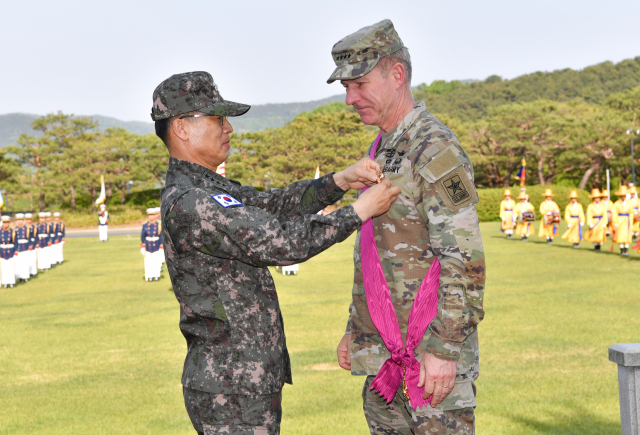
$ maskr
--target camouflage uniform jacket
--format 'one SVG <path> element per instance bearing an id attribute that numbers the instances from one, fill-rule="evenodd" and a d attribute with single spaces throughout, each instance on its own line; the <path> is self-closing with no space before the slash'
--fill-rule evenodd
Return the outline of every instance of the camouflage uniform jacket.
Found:
<path id="1" fill-rule="evenodd" d="M 344 193 L 335 183 L 332 174 L 317 179 L 292 183 L 284 189 L 271 189 L 262 193 L 227 179 L 200 165 L 172 158 L 166 175 L 166 185 L 162 192 L 162 231 L 167 266 L 175 294 L 180 304 L 180 328 L 187 341 L 188 350 L 181 383 L 187 388 L 221 394 L 270 394 L 280 390 L 285 382 L 291 383 L 291 371 L 281 314 L 274 282 L 267 265 L 289 265 L 305 261 L 336 243 L 344 240 L 362 224 L 351 205 L 326 216 L 316 215 L 318 211 L 340 199 Z"/>
<path id="2" fill-rule="evenodd" d="M 438 312 L 415 351 L 416 358 L 420 361 L 426 351 L 438 358 L 457 361 L 456 387 L 438 408 L 446 410 L 474 406 L 473 382 L 477 377 L 479 368 L 477 326 L 484 316 L 483 301 L 485 277 L 485 261 L 478 219 L 475 208 L 478 198 L 473 181 L 473 169 L 469 158 L 454 134 L 428 111 L 424 102 L 420 102 L 411 110 L 397 127 L 383 135 L 376 152 L 376 161 L 382 165 L 386 177 L 402 190 L 397 200 L 386 214 L 373 219 L 374 232 L 381 261 L 405 343 L 409 313 L 420 285 L 436 255 L 441 264 Z M 360 259 L 360 235 L 358 231 L 354 252 L 354 281 L 347 333 L 351 332 L 351 370 L 353 375 L 375 375 L 390 355 L 371 319 L 366 302 Z"/>

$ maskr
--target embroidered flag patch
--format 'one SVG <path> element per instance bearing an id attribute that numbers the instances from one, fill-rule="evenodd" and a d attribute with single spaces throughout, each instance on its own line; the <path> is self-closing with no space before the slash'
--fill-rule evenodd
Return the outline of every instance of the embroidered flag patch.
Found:
<path id="1" fill-rule="evenodd" d="M 217 202 L 223 207 L 226 208 L 234 206 L 239 206 L 243 205 L 240 201 L 231 196 L 227 194 L 219 194 L 215 195 L 212 195 L 212 198 Z"/>

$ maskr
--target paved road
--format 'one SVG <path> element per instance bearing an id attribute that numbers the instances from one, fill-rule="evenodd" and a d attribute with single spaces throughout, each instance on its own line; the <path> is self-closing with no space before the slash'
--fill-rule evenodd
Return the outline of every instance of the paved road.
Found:
<path id="1" fill-rule="evenodd" d="M 93 229 L 73 230 L 66 230 L 66 238 L 78 238 L 85 237 L 94 238 L 92 237 L 98 238 L 98 229 L 97 228 Z M 109 228 L 108 233 L 109 236 L 136 235 L 140 235 L 141 231 L 141 226 L 137 227 L 113 228 Z"/>

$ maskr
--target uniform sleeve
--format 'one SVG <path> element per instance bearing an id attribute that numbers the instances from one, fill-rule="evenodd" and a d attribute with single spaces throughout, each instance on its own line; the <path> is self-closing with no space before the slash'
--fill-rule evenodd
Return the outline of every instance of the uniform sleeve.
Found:
<path id="1" fill-rule="evenodd" d="M 317 179 L 300 181 L 292 183 L 283 189 L 270 189 L 261 193 L 251 186 L 245 186 L 241 188 L 241 200 L 245 206 L 250 206 L 259 208 L 274 216 L 278 221 L 286 221 L 305 214 L 314 214 L 341 199 L 345 192 L 336 185 L 333 172 Z"/>
<path id="2" fill-rule="evenodd" d="M 146 232 L 145 225 L 143 225 L 141 233 L 141 243 L 144 244 L 146 243 Z"/>
<path id="3" fill-rule="evenodd" d="M 485 282 L 485 259 L 478 218 L 475 207 L 478 199 L 473 180 L 471 163 L 464 156 L 459 164 L 451 160 L 453 168 L 443 166 L 444 157 L 440 159 L 438 175 L 434 177 L 435 171 L 423 170 L 430 165 L 419 166 L 414 197 L 419 213 L 428 226 L 431 248 L 441 264 L 438 309 L 436 316 L 429 326 L 431 333 L 427 346 L 427 352 L 440 359 L 457 360 L 465 340 L 475 329 L 484 316 L 483 302 Z"/>
<path id="4" fill-rule="evenodd" d="M 568 225 L 570 226 L 571 224 L 571 220 L 570 222 L 571 215 L 570 204 L 566 206 L 565 211 L 565 215 L 564 217 L 567 224 Z"/>
<path id="5" fill-rule="evenodd" d="M 172 243 L 177 251 L 195 249 L 204 254 L 220 258 L 238 260 L 257 267 L 272 265 L 289 265 L 305 261 L 333 245 L 346 239 L 362 223 L 352 206 L 342 208 L 326 216 L 311 214 L 301 216 L 293 221 L 281 222 L 273 215 L 261 208 L 246 205 L 222 206 L 207 193 L 193 190 L 180 197 L 170 208 L 165 219 L 165 224 Z"/>

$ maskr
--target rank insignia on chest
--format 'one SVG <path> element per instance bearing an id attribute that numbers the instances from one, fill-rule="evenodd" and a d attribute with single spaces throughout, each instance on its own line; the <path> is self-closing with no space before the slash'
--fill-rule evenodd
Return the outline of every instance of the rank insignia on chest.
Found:
<path id="1" fill-rule="evenodd" d="M 226 208 L 236 206 L 242 206 L 243 204 L 238 200 L 231 196 L 227 194 L 219 194 L 210 196 L 224 208 Z"/>

